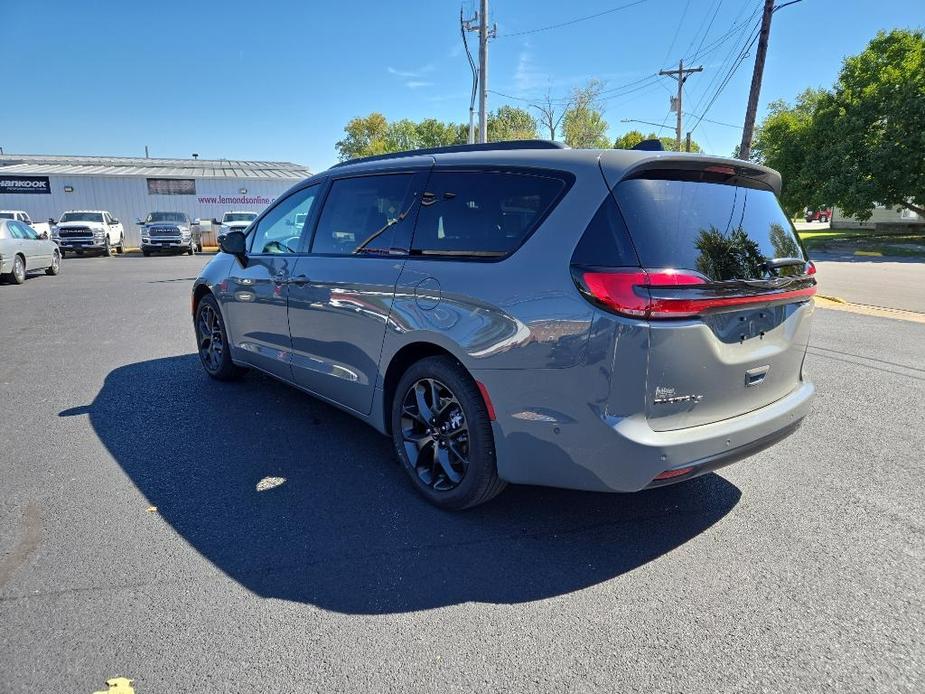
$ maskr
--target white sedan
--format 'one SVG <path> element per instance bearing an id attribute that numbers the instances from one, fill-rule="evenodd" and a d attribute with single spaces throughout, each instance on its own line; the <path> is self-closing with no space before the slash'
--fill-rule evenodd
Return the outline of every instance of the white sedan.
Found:
<path id="1" fill-rule="evenodd" d="M 51 240 L 41 239 L 30 226 L 20 221 L 3 219 L 0 223 L 0 276 L 11 279 L 14 284 L 21 284 L 25 281 L 26 273 L 35 270 L 43 270 L 51 276 L 59 273 L 61 260 L 58 246 Z"/>

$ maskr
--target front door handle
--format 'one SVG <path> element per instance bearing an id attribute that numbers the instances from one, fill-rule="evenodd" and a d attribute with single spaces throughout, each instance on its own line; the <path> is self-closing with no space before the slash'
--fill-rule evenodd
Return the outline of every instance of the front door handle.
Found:
<path id="1" fill-rule="evenodd" d="M 304 285 L 310 281 L 308 277 L 304 274 L 300 274 L 288 280 L 289 284 L 300 286 Z"/>
<path id="2" fill-rule="evenodd" d="M 284 271 L 282 271 L 273 276 L 273 282 L 278 285 L 287 284 L 288 282 L 288 274 Z"/>

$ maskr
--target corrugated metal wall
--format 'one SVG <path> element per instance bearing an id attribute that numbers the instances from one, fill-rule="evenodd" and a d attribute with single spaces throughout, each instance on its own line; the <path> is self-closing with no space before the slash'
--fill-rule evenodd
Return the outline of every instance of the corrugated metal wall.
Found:
<path id="1" fill-rule="evenodd" d="M 51 194 L 0 194 L 0 209 L 25 210 L 35 222 L 56 219 L 66 210 L 107 210 L 124 224 L 127 246 L 139 246 L 140 235 L 136 220 L 142 219 L 151 211 L 179 211 L 187 213 L 191 218 L 220 218 L 225 211 L 240 210 L 259 212 L 296 182 L 296 180 L 249 178 L 196 178 L 196 195 L 149 195 L 146 177 L 69 175 L 50 175 Z M 73 187 L 73 192 L 64 192 L 65 186 Z M 247 189 L 243 195 L 240 189 Z"/>

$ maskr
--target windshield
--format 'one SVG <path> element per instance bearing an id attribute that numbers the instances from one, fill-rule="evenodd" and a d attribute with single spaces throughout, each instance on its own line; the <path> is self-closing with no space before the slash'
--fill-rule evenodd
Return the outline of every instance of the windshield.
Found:
<path id="1" fill-rule="evenodd" d="M 14 214 L 10 212 L 0 212 L 0 219 L 14 219 Z"/>
<path id="2" fill-rule="evenodd" d="M 103 222 L 103 217 L 102 213 L 94 212 L 68 212 L 63 214 L 58 223 L 75 222 Z"/>
<path id="3" fill-rule="evenodd" d="M 226 213 L 223 218 L 223 223 L 234 222 L 251 222 L 257 217 L 256 213 Z"/>
<path id="4" fill-rule="evenodd" d="M 772 191 L 729 185 L 689 181 L 636 179 L 622 182 L 614 191 L 643 267 L 691 269 L 717 281 L 737 279 L 766 279 L 770 273 L 765 261 L 786 258 L 805 260 L 805 255 L 791 224 Z M 802 273 L 802 265 L 797 265 L 778 274 Z"/>
<path id="5" fill-rule="evenodd" d="M 185 213 L 177 212 L 150 212 L 146 218 L 145 223 L 169 222 L 178 223 L 188 223 L 188 218 Z"/>

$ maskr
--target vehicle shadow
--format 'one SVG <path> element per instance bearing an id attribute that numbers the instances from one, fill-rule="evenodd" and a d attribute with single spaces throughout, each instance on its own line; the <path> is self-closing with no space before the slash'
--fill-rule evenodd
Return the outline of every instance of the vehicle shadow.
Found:
<path id="1" fill-rule="evenodd" d="M 722 477 L 710 474 L 686 484 L 629 495 L 592 494 L 534 487 L 512 487 L 489 504 L 461 513 L 442 512 L 420 499 L 393 458 L 390 441 L 348 415 L 269 378 L 251 373 L 240 383 L 224 384 L 207 379 L 194 354 L 131 364 L 111 371 L 93 403 L 60 412 L 60 417 L 86 413 L 102 442 L 165 521 L 199 552 L 230 577 L 261 596 L 305 602 L 343 613 L 383 614 L 433 608 L 466 602 L 517 603 L 560 595 L 610 580 L 661 556 L 708 529 L 737 505 L 741 491 Z"/>

